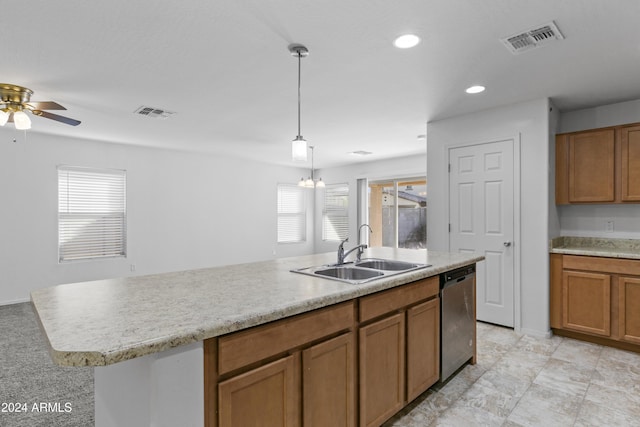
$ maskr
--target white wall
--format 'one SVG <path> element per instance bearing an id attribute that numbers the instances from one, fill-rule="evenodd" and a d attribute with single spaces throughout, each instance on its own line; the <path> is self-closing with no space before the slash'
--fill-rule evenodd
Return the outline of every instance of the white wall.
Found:
<path id="1" fill-rule="evenodd" d="M 555 136 L 558 132 L 560 117 L 560 112 L 550 101 L 549 116 L 549 133 L 548 150 L 549 154 L 548 165 L 548 185 L 549 183 L 548 205 L 549 227 L 548 225 L 549 239 L 557 237 L 561 235 L 560 216 L 555 204 Z"/>
<path id="2" fill-rule="evenodd" d="M 357 246 L 358 227 L 357 194 L 357 179 L 365 179 L 374 180 L 401 177 L 426 176 L 426 153 L 386 160 L 356 163 L 346 166 L 324 169 L 320 170 L 318 175 L 328 184 L 348 183 L 350 195 L 349 218 L 349 243 L 345 245 L 345 250 Z M 338 242 L 328 242 L 322 241 L 322 226 L 321 222 L 322 214 L 322 192 L 316 189 L 316 237 L 315 252 L 319 253 L 337 251 Z M 427 182 L 427 192 L 431 188 Z"/>
<path id="3" fill-rule="evenodd" d="M 520 248 L 520 275 L 516 279 L 516 286 L 520 286 L 520 312 L 520 318 L 515 320 L 521 331 L 545 335 L 549 331 L 548 246 L 549 178 L 549 102 L 546 98 L 534 101 L 487 110 L 472 114 L 431 122 L 427 126 L 427 177 L 429 185 L 429 210 L 427 222 L 428 248 L 432 250 L 448 250 L 448 190 L 447 151 L 449 146 L 519 137 L 521 153 L 520 180 L 520 216 L 521 231 L 519 242 L 517 236 L 515 243 Z"/>
<path id="4" fill-rule="evenodd" d="M 564 133 L 604 127 L 640 122 L 640 99 L 630 101 L 600 106 L 592 108 L 578 110 L 566 112 L 562 112 L 560 116 L 560 125 L 557 133 Z"/>
<path id="5" fill-rule="evenodd" d="M 560 223 L 560 235 L 571 236 L 613 238 L 629 238 L 636 239 L 640 238 L 640 204 L 631 204 L 627 205 L 565 205 L 556 207 Z M 601 106 L 593 108 L 561 113 L 559 133 L 578 131 L 617 125 L 640 122 L 640 100 L 625 102 Z M 614 232 L 605 232 L 605 221 L 614 221 Z"/>
<path id="6" fill-rule="evenodd" d="M 2 128 L 0 132 L 0 194 L 2 198 L 0 213 L 0 304 L 29 300 L 30 290 L 63 283 L 172 271 L 262 260 L 277 257 L 313 253 L 312 206 L 310 202 L 308 238 L 306 244 L 276 245 L 276 186 L 278 182 L 295 183 L 307 170 L 267 165 L 232 158 L 63 138 L 29 132 L 26 141 L 11 143 L 15 130 Z M 127 198 L 128 254 L 126 259 L 120 258 L 59 264 L 57 256 L 57 165 L 61 164 L 127 170 Z M 136 272 L 130 272 L 132 263 L 136 268 Z"/>

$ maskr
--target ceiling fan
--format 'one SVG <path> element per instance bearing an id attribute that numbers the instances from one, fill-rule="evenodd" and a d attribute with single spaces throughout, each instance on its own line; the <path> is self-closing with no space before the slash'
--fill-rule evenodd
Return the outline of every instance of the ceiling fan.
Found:
<path id="1" fill-rule="evenodd" d="M 16 129 L 29 129 L 31 126 L 31 121 L 25 112 L 27 111 L 34 115 L 50 119 L 73 126 L 78 126 L 81 122 L 77 120 L 51 113 L 44 110 L 67 110 L 63 106 L 53 101 L 35 102 L 29 101 L 34 92 L 27 88 L 11 84 L 0 83 L 0 125 L 4 126 L 8 122 L 14 122 Z"/>

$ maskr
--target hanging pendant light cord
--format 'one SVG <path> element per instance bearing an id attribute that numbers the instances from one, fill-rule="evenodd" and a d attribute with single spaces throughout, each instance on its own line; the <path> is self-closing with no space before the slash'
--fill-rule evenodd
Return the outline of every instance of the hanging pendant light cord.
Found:
<path id="1" fill-rule="evenodd" d="M 298 58 L 298 136 L 301 136 L 301 58 L 302 56 L 300 51 L 299 50 L 297 54 Z"/>

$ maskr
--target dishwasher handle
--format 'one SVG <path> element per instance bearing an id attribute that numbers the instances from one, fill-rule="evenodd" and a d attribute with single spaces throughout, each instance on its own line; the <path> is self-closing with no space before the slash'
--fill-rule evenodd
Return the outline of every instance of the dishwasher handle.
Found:
<path id="1" fill-rule="evenodd" d="M 465 282 L 469 280 L 473 280 L 475 273 L 471 273 L 464 276 L 461 276 L 449 281 L 445 282 L 441 287 L 442 289 L 446 289 L 459 284 L 460 283 Z"/>
<path id="2" fill-rule="evenodd" d="M 467 276 L 471 276 L 475 274 L 475 264 L 473 265 L 464 267 L 453 270 L 445 273 L 441 275 L 441 286 L 443 287 L 449 285 L 449 282 L 453 282 L 456 283 L 467 278 Z"/>

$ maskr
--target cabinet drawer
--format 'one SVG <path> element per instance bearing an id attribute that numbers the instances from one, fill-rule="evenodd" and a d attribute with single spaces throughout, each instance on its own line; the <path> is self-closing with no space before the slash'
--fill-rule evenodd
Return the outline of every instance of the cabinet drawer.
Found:
<path id="1" fill-rule="evenodd" d="M 439 291 L 439 276 L 435 276 L 429 278 L 371 295 L 360 298 L 359 315 L 359 320 L 363 322 L 379 316 L 402 308 L 423 300 L 436 296 Z"/>
<path id="2" fill-rule="evenodd" d="M 600 257 L 565 255 L 563 257 L 563 268 L 587 271 L 592 271 L 631 275 L 640 275 L 640 260 L 621 259 Z"/>
<path id="3" fill-rule="evenodd" d="M 354 327 L 354 303 L 350 302 L 344 303 L 314 311 L 235 333 L 220 337 L 218 342 L 219 348 L 219 373 L 224 374 L 231 371 L 289 350 L 340 331 Z"/>

